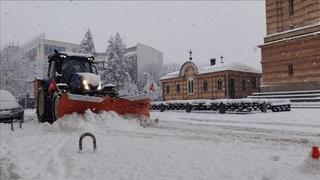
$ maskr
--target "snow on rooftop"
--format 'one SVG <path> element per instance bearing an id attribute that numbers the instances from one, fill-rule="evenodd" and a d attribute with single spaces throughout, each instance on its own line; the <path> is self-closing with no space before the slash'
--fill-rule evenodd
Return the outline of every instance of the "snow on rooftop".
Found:
<path id="1" fill-rule="evenodd" d="M 168 79 L 180 77 L 179 76 L 180 71 L 176 71 L 171 73 L 170 73 L 160 78 L 160 80 Z"/>
<path id="2" fill-rule="evenodd" d="M 262 72 L 248 65 L 242 63 L 236 62 L 232 62 L 230 63 L 219 63 L 215 65 L 211 66 L 208 66 L 200 68 L 198 74 L 203 74 L 216 72 L 229 70 L 232 71 L 238 71 L 254 73 L 260 73 Z M 170 79 L 173 78 L 178 78 L 179 76 L 180 71 L 176 71 L 171 73 L 170 73 L 160 78 L 160 80 Z"/>
<path id="3" fill-rule="evenodd" d="M 199 74 L 202 74 L 216 72 L 229 70 L 234 71 L 239 71 L 255 73 L 261 73 L 260 71 L 252 67 L 242 63 L 236 62 L 226 64 L 224 63 L 217 64 L 213 66 L 209 66 L 201 68 L 199 72 Z"/>

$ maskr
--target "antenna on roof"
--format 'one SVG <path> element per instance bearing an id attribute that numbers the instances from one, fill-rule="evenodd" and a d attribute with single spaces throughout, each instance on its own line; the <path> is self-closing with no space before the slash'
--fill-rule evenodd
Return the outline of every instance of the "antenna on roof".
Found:
<path id="1" fill-rule="evenodd" d="M 222 55 L 220 56 L 221 60 L 221 64 L 225 63 L 223 61 L 224 57 Z"/>
<path id="2" fill-rule="evenodd" d="M 192 59 L 192 50 L 189 50 L 190 57 L 189 58 L 190 62 Z"/>

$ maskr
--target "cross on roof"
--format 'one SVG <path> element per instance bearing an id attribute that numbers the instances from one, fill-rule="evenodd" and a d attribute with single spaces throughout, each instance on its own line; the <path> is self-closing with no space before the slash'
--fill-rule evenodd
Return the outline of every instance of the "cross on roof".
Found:
<path id="1" fill-rule="evenodd" d="M 192 59 L 192 50 L 189 50 L 190 57 L 189 58 L 190 62 Z"/>
<path id="2" fill-rule="evenodd" d="M 222 54 L 220 57 L 221 59 L 221 63 L 223 63 L 224 56 L 223 58 Z"/>

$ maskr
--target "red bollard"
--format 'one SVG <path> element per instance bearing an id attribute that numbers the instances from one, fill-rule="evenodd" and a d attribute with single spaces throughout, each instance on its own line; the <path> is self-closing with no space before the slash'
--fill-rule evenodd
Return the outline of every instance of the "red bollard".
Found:
<path id="1" fill-rule="evenodd" d="M 312 149 L 311 153 L 311 157 L 314 159 L 319 159 L 320 157 L 320 152 L 318 147 L 317 146 L 313 146 Z"/>

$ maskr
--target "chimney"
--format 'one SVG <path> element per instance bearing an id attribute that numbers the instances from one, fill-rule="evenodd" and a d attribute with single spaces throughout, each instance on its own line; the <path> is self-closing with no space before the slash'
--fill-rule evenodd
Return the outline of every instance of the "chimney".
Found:
<path id="1" fill-rule="evenodd" d="M 217 59 L 214 58 L 210 59 L 210 63 L 212 67 L 213 66 L 216 64 L 216 60 Z"/>

